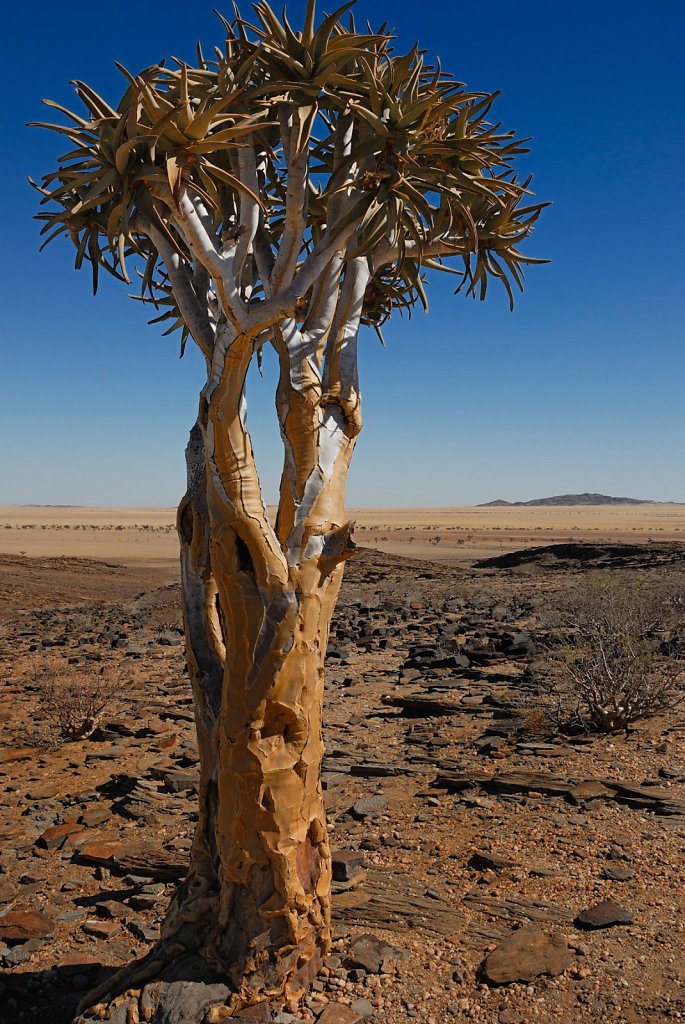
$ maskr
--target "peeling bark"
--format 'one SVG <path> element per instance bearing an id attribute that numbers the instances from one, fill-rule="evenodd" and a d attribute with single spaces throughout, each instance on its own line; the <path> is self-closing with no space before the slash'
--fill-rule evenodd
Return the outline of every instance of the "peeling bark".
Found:
<path id="1" fill-rule="evenodd" d="M 158 962 L 199 955 L 210 971 L 231 983 L 231 1009 L 274 998 L 297 998 L 305 992 L 330 946 L 330 897 L 331 861 L 321 783 L 324 655 L 345 561 L 353 551 L 352 524 L 342 523 L 344 481 L 357 430 L 337 401 L 322 405 L 323 338 L 305 338 L 287 321 L 277 331 L 282 373 L 277 396 L 283 434 L 292 463 L 284 475 L 277 533 L 271 528 L 264 508 L 245 419 L 244 381 L 252 350 L 246 338 L 227 325 L 216 344 L 197 420 L 187 448 L 188 486 L 178 511 L 187 659 L 194 695 L 200 759 L 199 816 L 187 877 L 177 891 L 163 926 L 160 944 L 148 960 L 148 969 Z"/>
<path id="2" fill-rule="evenodd" d="M 330 896 L 331 862 L 321 784 L 324 656 L 344 562 L 354 549 L 351 524 L 342 523 L 344 482 L 358 426 L 346 420 L 342 404 L 323 407 L 320 373 L 323 351 L 321 340 L 299 337 L 291 321 L 277 331 L 281 370 L 277 401 L 290 464 L 284 473 L 277 534 L 270 528 L 262 502 L 243 410 L 244 379 L 251 352 L 245 337 L 228 330 L 216 351 L 188 451 L 189 483 L 178 513 L 189 667 L 195 696 L 201 764 L 200 817 L 192 849 L 190 871 L 165 922 L 162 937 L 195 952 L 233 984 L 235 1007 L 274 997 L 298 997 L 306 990 L 330 944 Z"/>
<path id="3" fill-rule="evenodd" d="M 229 984 L 227 1004 L 232 1011 L 257 1002 L 300 997 L 307 990 L 330 946 L 331 859 L 321 785 L 324 655 L 345 561 L 353 552 L 352 523 L 344 523 L 344 486 L 361 421 L 355 345 L 370 271 L 366 257 L 345 262 L 343 248 L 331 246 L 308 322 L 300 328 L 290 312 L 255 327 L 234 300 L 225 267 L 234 261 L 239 275 L 260 232 L 256 210 L 244 207 L 242 242 L 219 249 L 209 236 L 200 206 L 186 197 L 180 207 L 180 224 L 202 259 L 220 304 L 219 315 L 194 318 L 209 373 L 187 449 L 188 486 L 177 515 L 188 667 L 194 696 L 200 762 L 199 815 L 187 876 L 174 896 L 157 945 L 141 963 L 132 965 L 86 998 L 85 1005 L 159 983 L 201 968 L 209 985 Z M 246 421 L 245 380 L 258 341 L 268 327 L 281 365 L 276 400 L 285 454 L 277 522 L 272 528 L 264 505 Z M 295 268 L 284 256 L 272 273 L 288 285 Z M 185 289 L 189 315 L 206 282 Z M 290 198 L 294 244 L 299 228 L 295 198 Z M 169 254 L 171 272 L 182 274 Z M 144 995 L 133 1015 L 144 1010 Z M 253 172 L 252 156 L 242 159 Z"/>
<path id="4" fill-rule="evenodd" d="M 293 569 L 286 585 L 265 596 L 240 551 L 241 540 L 236 532 L 231 549 L 222 538 L 221 560 L 215 572 L 229 656 L 224 666 L 220 706 L 216 717 L 206 688 L 216 678 L 202 670 L 200 658 L 190 667 L 195 689 L 201 762 L 200 817 L 191 853 L 190 871 L 164 924 L 163 939 L 199 953 L 212 968 L 229 978 L 236 991 L 235 1007 L 275 996 L 299 997 L 316 973 L 330 944 L 330 857 L 320 779 L 322 755 L 323 655 L 341 575 L 339 551 L 333 555 L 331 572 L 314 565 Z M 210 657 L 208 642 L 201 663 Z"/>

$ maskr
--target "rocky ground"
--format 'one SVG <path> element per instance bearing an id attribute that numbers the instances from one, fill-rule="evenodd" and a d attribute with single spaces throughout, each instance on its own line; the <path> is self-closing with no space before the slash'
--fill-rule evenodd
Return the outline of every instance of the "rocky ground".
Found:
<path id="1" fill-rule="evenodd" d="M 302 1006 L 283 1008 L 273 1020 L 334 1024 L 472 1021 L 523 1024 L 540 1021 L 657 1022 L 685 1017 L 685 921 L 683 902 L 685 811 L 685 712 L 652 719 L 616 736 L 559 734 L 547 714 L 555 703 L 544 675 L 532 670 L 545 656 L 545 611 L 557 592 L 588 571 L 633 572 L 638 569 L 661 579 L 685 579 L 684 548 L 670 544 L 620 547 L 568 545 L 468 569 L 363 551 L 349 564 L 328 652 L 325 784 L 335 857 L 334 950 Z M 150 949 L 174 886 L 183 875 L 194 825 L 197 766 L 191 694 L 185 677 L 177 584 L 142 587 L 140 575 L 101 563 L 0 556 L 0 722 L 0 1017 L 4 1024 L 68 1024 L 83 993 L 115 968 Z M 56 744 L 39 698 L 45 664 L 116 678 L 121 699 L 89 739 Z"/>

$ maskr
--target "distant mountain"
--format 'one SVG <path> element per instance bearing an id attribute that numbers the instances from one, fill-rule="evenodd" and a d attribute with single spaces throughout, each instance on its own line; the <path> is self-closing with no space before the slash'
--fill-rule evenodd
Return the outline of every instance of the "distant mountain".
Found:
<path id="1" fill-rule="evenodd" d="M 617 497 L 594 493 L 584 493 L 580 494 L 570 494 L 534 499 L 523 502 L 509 502 L 500 498 L 487 503 L 482 503 L 475 507 L 514 507 L 582 505 L 615 505 L 656 503 L 649 499 L 639 499 L 627 497 Z"/>

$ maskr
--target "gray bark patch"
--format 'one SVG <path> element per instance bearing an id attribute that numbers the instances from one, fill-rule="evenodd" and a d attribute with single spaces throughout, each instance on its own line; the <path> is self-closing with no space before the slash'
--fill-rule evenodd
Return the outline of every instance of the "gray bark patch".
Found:
<path id="1" fill-rule="evenodd" d="M 259 676 L 262 666 L 272 649 L 277 629 L 286 617 L 295 599 L 295 594 L 278 590 L 273 596 L 266 607 L 253 653 L 253 663 L 247 678 L 247 686 L 251 687 Z"/>

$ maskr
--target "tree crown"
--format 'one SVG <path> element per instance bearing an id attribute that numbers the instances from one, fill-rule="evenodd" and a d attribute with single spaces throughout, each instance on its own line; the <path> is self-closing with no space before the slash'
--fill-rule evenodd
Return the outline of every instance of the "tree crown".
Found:
<path id="1" fill-rule="evenodd" d="M 138 257 L 142 299 L 163 308 L 160 317 L 202 346 L 203 321 L 238 308 L 293 315 L 306 326 L 318 304 L 317 279 L 336 253 L 341 253 L 341 274 L 349 260 L 364 256 L 370 265 L 361 321 L 378 329 L 395 308 L 410 310 L 418 300 L 426 307 L 425 271 L 444 270 L 460 277 L 458 288 L 484 299 L 489 279 L 500 279 L 513 306 L 513 285 L 522 289 L 524 265 L 539 262 L 518 251 L 546 204 L 528 202 L 530 178 L 521 182 L 511 161 L 526 150 L 521 139 L 488 120 L 496 94 L 470 92 L 415 46 L 408 54 L 395 55 L 387 28 L 358 30 L 348 3 L 315 25 L 315 0 L 309 0 L 302 30 L 295 31 L 264 2 L 254 4 L 255 26 L 242 19 L 236 7 L 233 21 L 223 19 L 225 46 L 206 59 L 198 43 L 195 67 L 174 58 L 170 67 L 155 64 L 135 76 L 119 65 L 128 87 L 114 108 L 80 80 L 72 84 L 86 109 L 84 117 L 46 100 L 69 118 L 67 124 L 38 124 L 64 135 L 73 146 L 42 181 L 46 243 L 66 233 L 76 246 L 76 267 L 90 261 L 96 291 L 99 267 L 130 284 L 127 259 Z M 189 278 L 195 296 L 209 297 L 209 314 L 193 318 L 181 297 Z M 229 254 L 231 267 L 221 266 L 225 287 L 217 289 L 213 266 Z"/>

